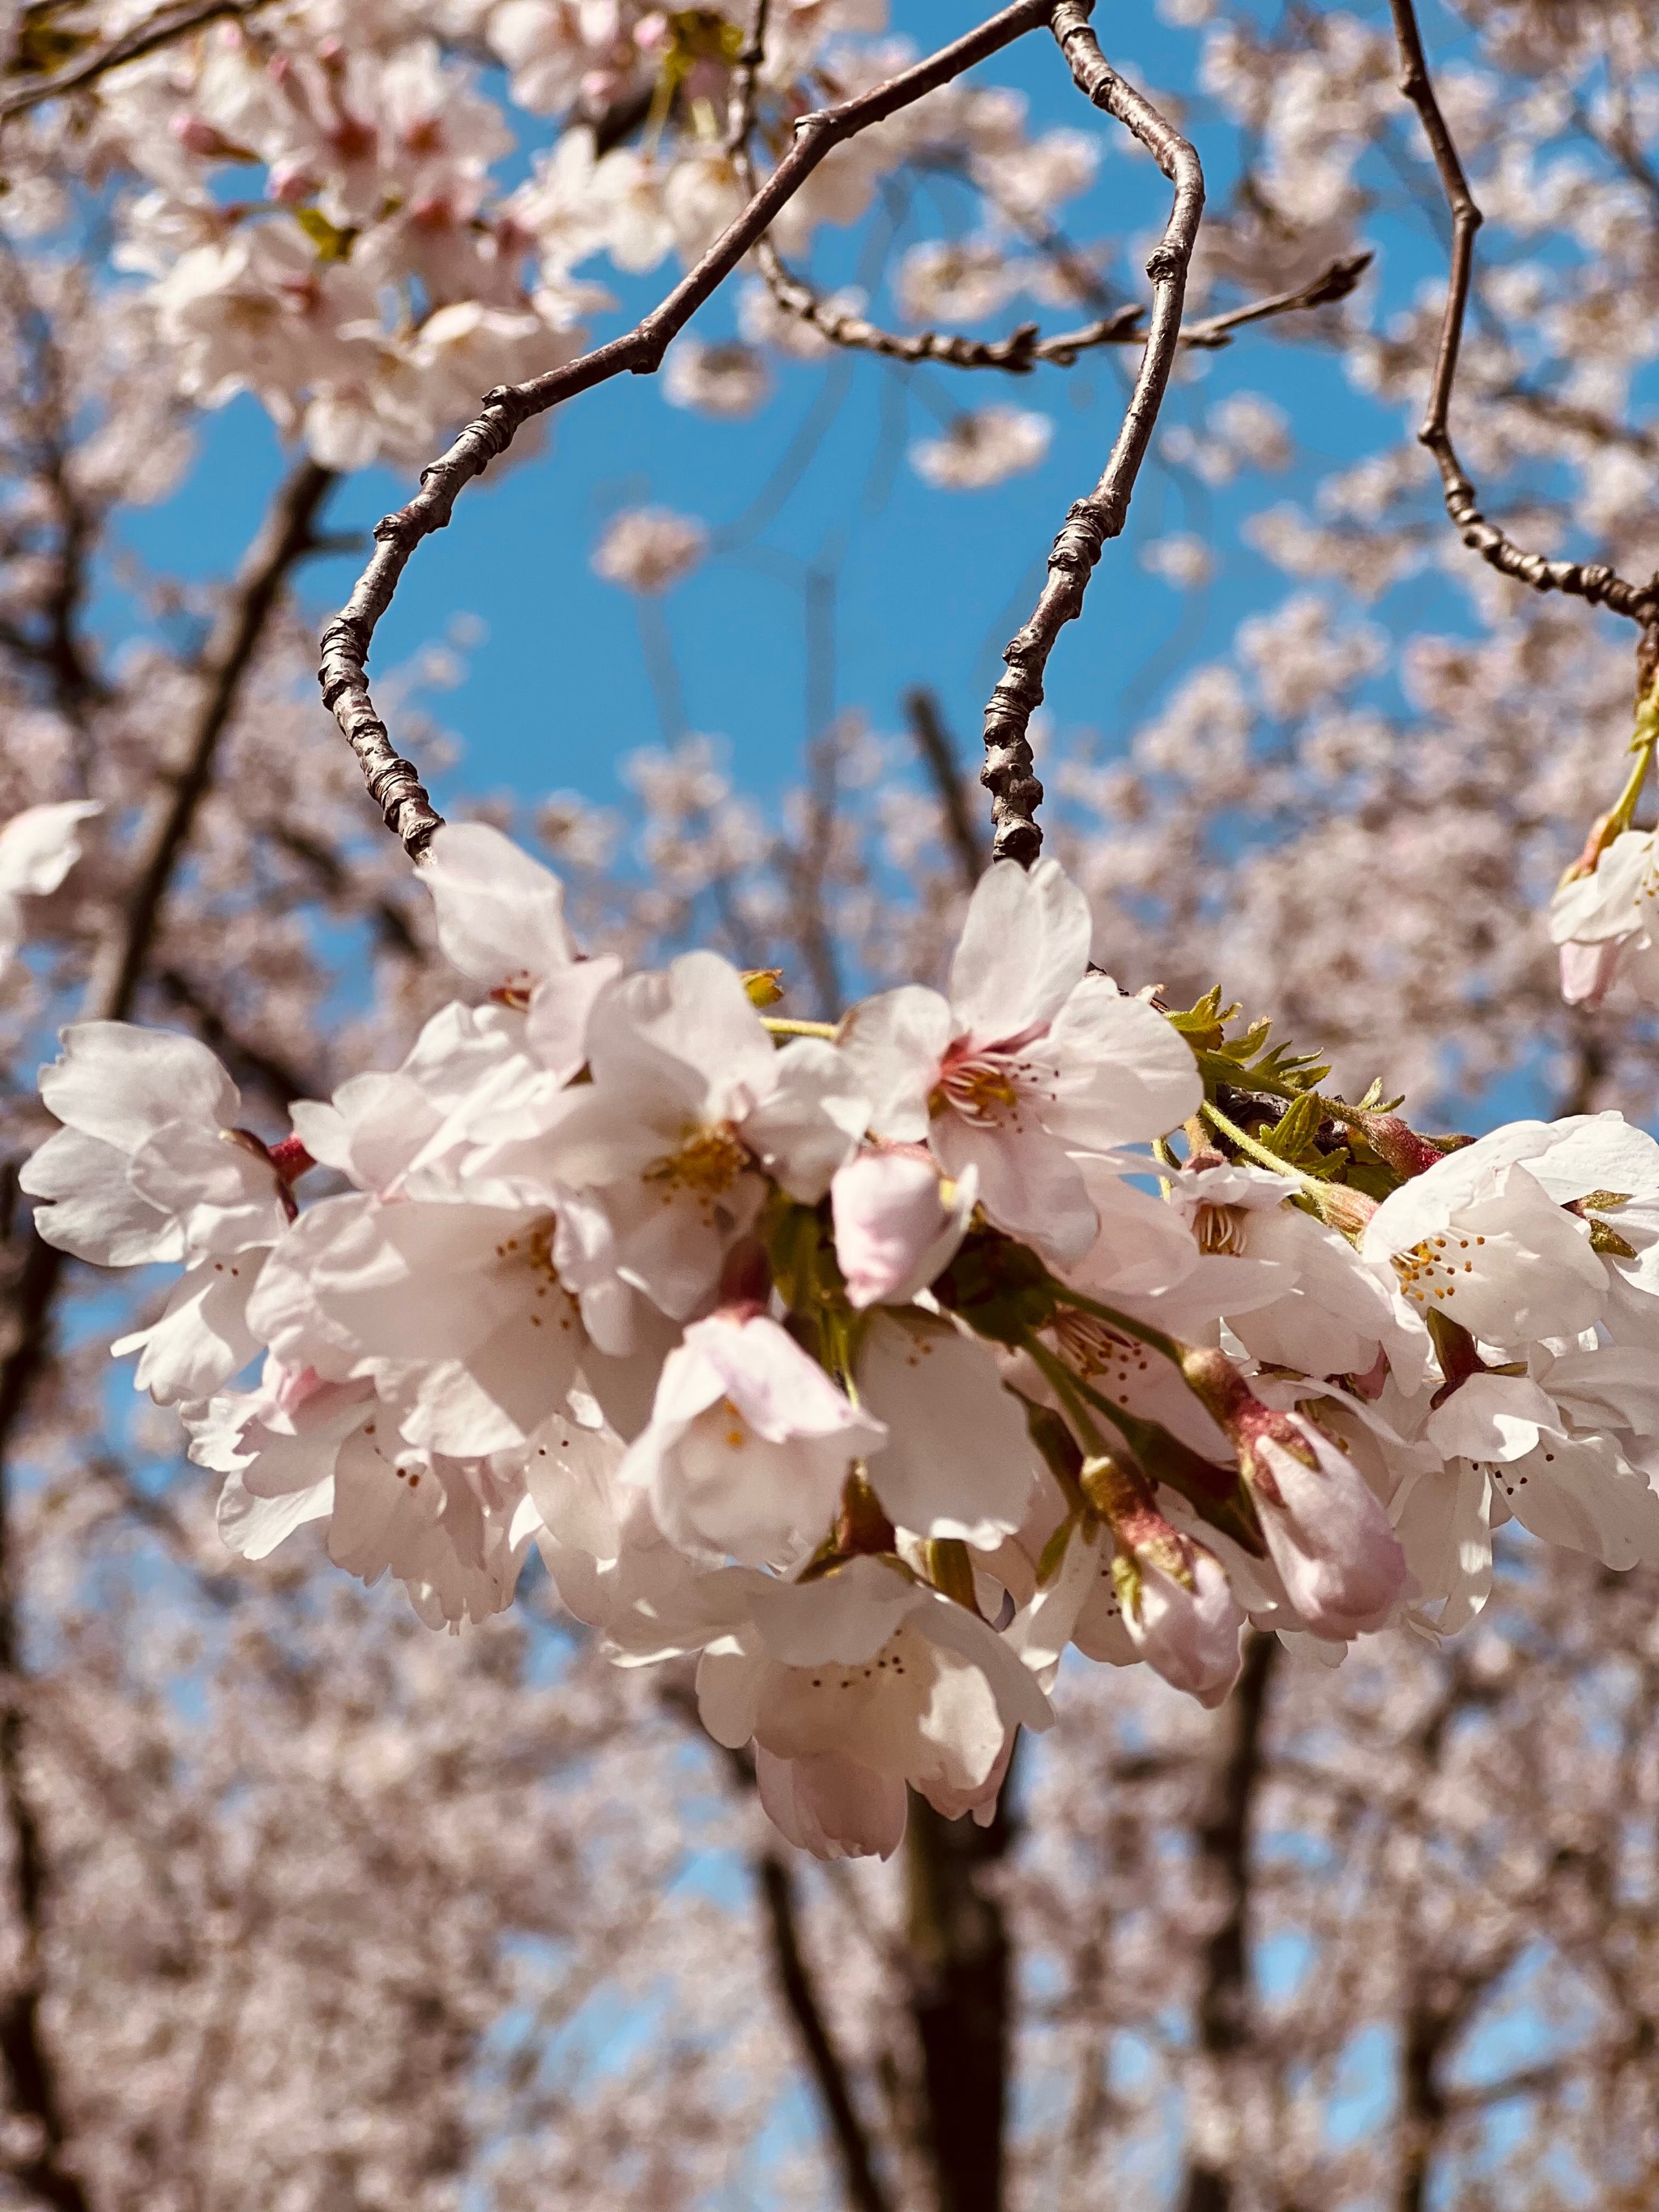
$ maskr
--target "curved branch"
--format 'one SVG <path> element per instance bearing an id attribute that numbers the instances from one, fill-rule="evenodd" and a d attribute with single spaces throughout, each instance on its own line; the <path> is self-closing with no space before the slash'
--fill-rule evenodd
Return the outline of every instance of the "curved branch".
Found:
<path id="1" fill-rule="evenodd" d="M 319 677 L 325 700 L 361 764 L 368 788 L 412 859 L 419 859 L 441 821 L 412 764 L 398 756 L 370 696 L 366 666 L 373 636 L 417 544 L 447 524 L 459 493 L 507 447 L 523 423 L 622 373 L 654 374 L 671 340 L 714 292 L 834 147 L 921 99 L 1049 19 L 1054 0 L 1015 0 L 1015 3 L 939 52 L 856 97 L 798 119 L 793 144 L 743 210 L 663 301 L 630 331 L 560 368 L 520 385 L 496 387 L 485 395 L 480 415 L 424 472 L 416 498 L 375 526 L 376 550 L 346 606 L 323 631 Z"/>
<path id="2" fill-rule="evenodd" d="M 1102 477 L 1091 494 L 1074 503 L 1050 553 L 1047 581 L 1032 618 L 1004 651 L 1006 669 L 985 709 L 982 781 L 992 794 L 993 857 L 1033 862 L 1042 842 L 1034 814 L 1043 793 L 1034 772 L 1028 733 L 1030 716 L 1043 697 L 1042 675 L 1060 628 L 1080 613 L 1087 583 L 1105 542 L 1122 531 L 1134 483 L 1153 430 L 1178 344 L 1186 281 L 1204 204 L 1203 177 L 1196 152 L 1164 118 L 1109 67 L 1088 23 L 1092 0 L 1058 0 L 1050 26 L 1079 88 L 1091 102 L 1124 125 L 1151 153 L 1175 187 L 1172 208 L 1163 237 L 1146 265 L 1154 295 L 1143 358 L 1121 428 Z"/>
<path id="3" fill-rule="evenodd" d="M 1419 440 L 1434 457 L 1442 479 L 1446 509 L 1464 544 L 1501 574 L 1540 592 L 1561 591 L 1645 624 L 1659 612 L 1659 585 L 1635 586 L 1605 564 L 1553 560 L 1522 550 L 1486 518 L 1478 503 L 1476 488 L 1462 468 L 1449 431 L 1448 420 L 1471 283 L 1474 236 L 1483 220 L 1432 86 L 1413 0 L 1389 0 L 1402 68 L 1399 89 L 1418 114 L 1451 216 L 1453 230 L 1447 293 L 1437 356 Z"/>
<path id="4" fill-rule="evenodd" d="M 268 0 L 186 0 L 186 4 L 165 9 L 93 53 L 49 74 L 34 76 L 0 100 L 0 124 L 44 102 L 80 90 L 112 69 L 147 54 L 222 17 L 245 17 Z"/>

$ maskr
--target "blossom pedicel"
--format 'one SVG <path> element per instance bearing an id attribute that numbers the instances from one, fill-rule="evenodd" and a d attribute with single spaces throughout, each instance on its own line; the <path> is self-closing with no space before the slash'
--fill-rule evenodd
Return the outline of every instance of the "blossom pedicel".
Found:
<path id="1" fill-rule="evenodd" d="M 1340 1650 L 1353 1637 L 1403 1623 L 1433 1636 L 1470 1620 L 1490 1587 L 1492 1528 L 1507 1519 L 1617 1567 L 1659 1558 L 1659 1145 L 1613 1113 L 1511 1125 L 1468 1146 L 1418 1138 L 1394 1115 L 1318 1097 L 1310 1065 L 1229 1030 L 1217 994 L 1183 1013 L 1127 994 L 1090 967 L 1087 902 L 1054 861 L 997 864 L 977 886 L 944 994 L 912 986 L 871 1000 L 819 1036 L 763 1018 L 738 971 L 705 951 L 644 974 L 579 956 L 555 877 L 489 828 L 443 827 L 423 867 L 444 951 L 474 992 L 428 1020 L 399 1069 L 355 1077 L 272 1146 L 241 1127 L 236 1088 L 202 1043 L 110 1022 L 70 1027 L 41 1093 L 63 1124 L 23 1171 L 43 1237 L 89 1261 L 184 1268 L 159 1320 L 137 1337 L 138 1386 L 180 1409 L 196 1461 L 222 1474 L 221 1528 L 252 1559 L 313 1520 L 349 1572 L 401 1580 L 422 1620 L 453 1629 L 507 1607 L 533 1540 L 568 1608 L 630 1663 L 697 1654 L 700 1710 L 719 1742 L 754 1747 L 763 1802 L 785 1834 L 822 1856 L 893 1850 L 909 1785 L 945 1814 L 990 1818 L 1018 1728 L 1044 1729 L 1062 1654 L 1152 1668 L 1206 1704 L 1226 1694 L 1246 1620 Z"/>

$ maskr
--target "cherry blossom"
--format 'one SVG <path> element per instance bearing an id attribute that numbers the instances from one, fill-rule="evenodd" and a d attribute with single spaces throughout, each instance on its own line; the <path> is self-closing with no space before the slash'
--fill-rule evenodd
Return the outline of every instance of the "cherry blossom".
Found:
<path id="1" fill-rule="evenodd" d="M 848 1400 L 778 1324 L 762 1313 L 738 1319 L 718 1314 L 691 1325 L 664 1364 L 650 1423 L 623 1460 L 618 1480 L 647 1492 L 662 1532 L 683 1549 L 757 1565 L 791 1558 L 816 1542 L 835 1516 L 852 1459 L 884 1443 L 885 1427 Z"/>
<path id="2" fill-rule="evenodd" d="M 40 1233 L 50 1243 L 83 1259 L 123 1267 L 161 1261 L 183 1261 L 185 1269 L 159 1322 L 120 1340 L 123 1350 L 141 1351 L 137 1382 L 163 1403 L 207 1396 L 251 1358 L 258 1342 L 246 1316 L 264 1259 L 288 1219 L 288 1183 L 259 1139 L 240 1128 L 240 1097 L 214 1055 L 193 1038 L 92 1021 L 64 1030 L 63 1058 L 41 1073 L 42 1098 L 64 1125 L 27 1164 L 20 1181 L 38 1200 Z"/>
<path id="3" fill-rule="evenodd" d="M 939 489 L 970 490 L 984 489 L 1039 465 L 1047 454 L 1053 428 L 1048 417 L 1028 410 L 994 405 L 957 416 L 942 438 L 921 441 L 911 448 L 911 464 L 927 483 Z"/>
<path id="4" fill-rule="evenodd" d="M 684 580 L 698 564 L 706 549 L 707 532 L 697 520 L 660 509 L 638 509 L 617 515 L 607 526 L 593 555 L 594 569 L 608 580 L 642 593 L 658 594 Z"/>
<path id="5" fill-rule="evenodd" d="M 1059 1257 L 1079 1258 L 1095 1237 L 1098 1220 L 1072 1152 L 1146 1139 L 1177 1122 L 1197 1103 L 1197 1079 L 1185 1048 L 1149 1006 L 1121 994 L 1107 978 L 1088 973 L 1090 919 L 1086 903 L 1054 862 L 1042 861 L 1029 873 L 1013 866 L 994 866 L 975 891 L 951 965 L 950 998 L 914 985 L 868 1001 L 843 1027 L 840 1045 L 872 1100 L 871 1125 L 879 1135 L 901 1142 L 928 1141 L 947 1175 L 976 1170 L 981 1204 L 1003 1227 L 1030 1237 Z"/>
<path id="6" fill-rule="evenodd" d="M 1568 1004 L 1599 1007 L 1617 977 L 1627 979 L 1639 997 L 1651 999 L 1659 974 L 1654 961 L 1651 925 L 1659 879 L 1656 873 L 1654 834 L 1626 830 L 1613 838 L 1589 873 L 1573 876 L 1557 890 L 1550 910 L 1550 933 L 1560 952 L 1562 995 Z"/>
<path id="7" fill-rule="evenodd" d="M 0 827 L 0 977 L 28 932 L 23 899 L 46 896 L 60 887 L 81 856 L 81 824 L 102 811 L 97 801 L 71 800 L 49 803 L 23 810 Z"/>

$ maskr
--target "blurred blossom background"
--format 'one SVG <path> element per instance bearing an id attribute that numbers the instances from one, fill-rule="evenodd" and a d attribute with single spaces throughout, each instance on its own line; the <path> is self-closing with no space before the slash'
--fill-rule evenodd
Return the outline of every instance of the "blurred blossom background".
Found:
<path id="1" fill-rule="evenodd" d="M 614 1668 L 560 1609 L 532 1553 L 515 1611 L 449 1638 L 296 1541 L 258 1564 L 225 1551 L 208 1479 L 107 1355 L 157 1292 L 40 1261 L 15 1174 L 47 1127 L 33 1085 L 57 1027 L 88 1006 L 198 1034 L 226 1060 L 262 1133 L 349 1073 L 392 1063 L 449 987 L 427 907 L 316 695 L 316 633 L 363 568 L 374 529 L 489 389 L 628 329 L 742 204 L 726 130 L 747 0 L 674 14 L 629 0 L 304 0 L 155 10 L 139 0 L 0 4 L 0 758 L 4 811 L 77 804 L 75 856 L 56 878 L 0 842 L 6 1312 L 0 1397 L 0 2203 L 79 2212 L 513 2212 L 519 2207 L 999 2212 L 1117 2203 L 1194 2212 L 1546 2212 L 1650 2204 L 1659 2183 L 1659 1653 L 1655 1585 L 1505 1532 L 1494 1596 L 1455 1643 L 1369 1639 L 1333 1671 L 1256 1637 L 1233 1699 L 1204 1714 L 1143 1669 L 1081 1669 L 986 1831 L 916 1808 L 893 1864 L 785 1863 L 741 1766 L 702 1738 L 687 1683 Z M 1182 352 L 1128 520 L 1053 658 L 1035 739 L 1048 843 L 1091 896 L 1099 964 L 1184 1005 L 1211 987 L 1438 1129 L 1613 1105 L 1655 1117 L 1654 1021 L 1617 989 L 1596 1016 L 1563 1006 L 1544 915 L 1553 886 L 1623 781 L 1637 663 L 1630 624 L 1499 578 L 1460 546 L 1414 432 L 1435 349 L 1449 230 L 1380 6 L 1165 0 L 1097 21 L 1105 52 L 1197 145 L 1209 193 L 1186 316 L 1291 303 Z M 445 813 L 503 826 L 561 871 L 585 943 L 642 960 L 698 943 L 784 974 L 787 1013 L 833 1016 L 859 991 L 939 971 L 988 842 L 978 719 L 1068 506 L 1100 473 L 1139 353 L 1114 342 L 1020 372 L 892 359 L 824 335 L 746 264 L 647 377 L 622 376 L 554 410 L 418 552 L 374 643 L 376 699 Z M 1640 0 L 1428 0 L 1422 30 L 1486 222 L 1452 423 L 1486 507 L 1526 544 L 1645 578 L 1659 565 L 1659 27 Z M 1141 301 L 1169 188 L 1131 138 L 1085 104 L 1042 31 L 829 159 L 775 234 L 827 324 L 1001 337 L 1076 330 Z M 755 158 L 775 160 L 793 117 L 961 33 L 971 19 L 933 0 L 770 0 L 755 101 Z"/>

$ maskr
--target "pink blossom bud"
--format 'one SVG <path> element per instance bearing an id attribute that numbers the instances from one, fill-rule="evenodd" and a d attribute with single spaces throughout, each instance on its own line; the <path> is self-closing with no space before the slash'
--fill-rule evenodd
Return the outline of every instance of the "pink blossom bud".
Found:
<path id="1" fill-rule="evenodd" d="M 319 180 L 306 160 L 295 157 L 280 161 L 271 165 L 267 176 L 267 197 L 274 202 L 284 205 L 298 205 L 311 198 L 319 190 Z"/>
<path id="2" fill-rule="evenodd" d="M 1356 1466 L 1310 1421 L 1289 1414 L 1297 1442 L 1289 1445 L 1276 1435 L 1263 1433 L 1257 1440 L 1251 1470 L 1246 1472 L 1271 1555 L 1296 1611 L 1313 1634 L 1336 1641 L 1382 1627 L 1404 1588 L 1407 1573 L 1404 1553 L 1382 1506 Z"/>
<path id="3" fill-rule="evenodd" d="M 185 150 L 199 158 L 210 160 L 233 157 L 238 150 L 213 124 L 199 115 L 187 113 L 175 116 L 171 124 L 172 135 Z"/>
<path id="4" fill-rule="evenodd" d="M 1243 1619 L 1225 1573 L 1212 1553 L 1170 1528 L 1163 1541 L 1149 1546 L 1121 1544 L 1113 1568 L 1123 1623 L 1140 1656 L 1174 1686 L 1212 1709 L 1224 1700 L 1240 1671 L 1239 1642 Z"/>
<path id="5" fill-rule="evenodd" d="M 1409 1179 L 1437 1165 L 1445 1156 L 1443 1147 L 1413 1130 L 1397 1115 L 1376 1113 L 1364 1116 L 1364 1135 L 1372 1146 L 1397 1173 Z M 1373 1202 L 1368 1211 L 1376 1210 Z"/>
<path id="6" fill-rule="evenodd" d="M 1382 1626 L 1407 1576 L 1404 1554 L 1385 1512 L 1361 1474 L 1334 1443 L 1304 1416 L 1273 1409 L 1256 1398 L 1231 1360 L 1217 1348 L 1186 1347 L 1180 1364 L 1189 1386 L 1227 1433 L 1238 1455 L 1239 1470 L 1257 1508 L 1262 1532 L 1291 1602 L 1312 1633 L 1339 1641 Z"/>

